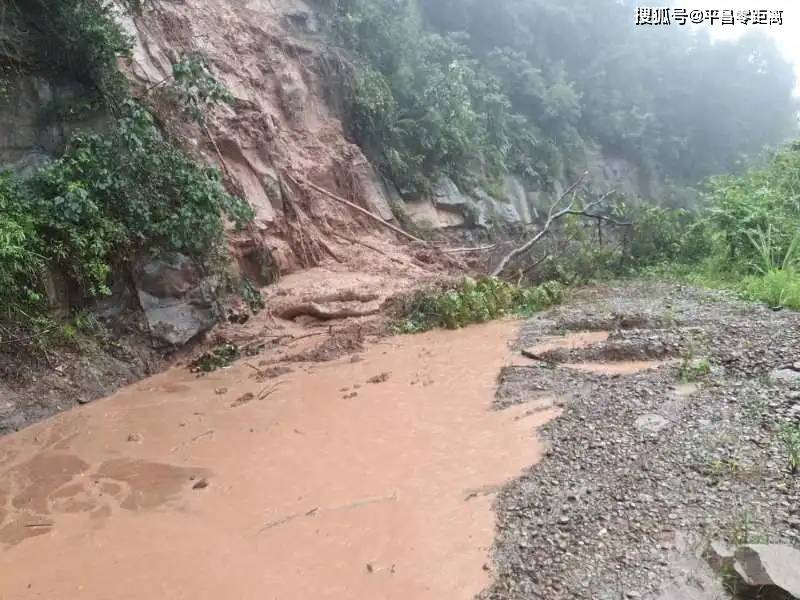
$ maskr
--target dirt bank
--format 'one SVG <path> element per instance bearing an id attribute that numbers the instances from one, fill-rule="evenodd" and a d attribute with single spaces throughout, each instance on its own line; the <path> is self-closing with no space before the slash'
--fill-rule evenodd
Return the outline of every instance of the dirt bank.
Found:
<path id="1" fill-rule="evenodd" d="M 508 411 L 491 411 L 498 372 L 514 357 L 508 346 L 515 338 L 518 324 L 499 322 L 464 330 L 385 339 L 360 353 L 322 364 L 281 362 L 282 370 L 264 374 L 241 363 L 199 379 L 185 369 L 173 369 L 94 403 L 0 440 L 0 596 L 12 598 L 174 599 L 263 598 L 471 598 L 490 583 L 486 567 L 494 535 L 493 493 L 540 457 L 534 429 L 554 414 L 551 410 L 531 412 L 524 405 Z"/>

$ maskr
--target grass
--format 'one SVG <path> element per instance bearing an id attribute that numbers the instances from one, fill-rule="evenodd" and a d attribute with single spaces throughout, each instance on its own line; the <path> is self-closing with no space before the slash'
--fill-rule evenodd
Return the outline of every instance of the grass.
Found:
<path id="1" fill-rule="evenodd" d="M 764 302 L 774 308 L 787 308 L 800 311 L 800 274 L 791 268 L 773 268 L 763 274 L 748 276 L 741 283 L 742 293 L 747 299 Z"/>
<path id="2" fill-rule="evenodd" d="M 786 446 L 788 451 L 788 464 L 791 473 L 796 475 L 800 473 L 800 428 L 796 425 L 785 425 L 781 430 L 781 438 Z"/>
<path id="3" fill-rule="evenodd" d="M 437 328 L 456 329 L 472 323 L 485 322 L 508 315 L 527 316 L 563 301 L 565 294 L 564 286 L 556 282 L 550 282 L 534 287 L 520 287 L 496 278 L 487 277 L 477 280 L 466 278 L 456 284 L 422 291 L 407 299 L 400 311 L 400 315 L 391 326 L 394 333 L 415 333 Z"/>

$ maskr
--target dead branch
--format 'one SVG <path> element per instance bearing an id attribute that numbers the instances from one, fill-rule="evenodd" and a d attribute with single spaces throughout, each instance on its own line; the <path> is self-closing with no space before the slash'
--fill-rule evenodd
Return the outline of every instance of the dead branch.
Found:
<path id="1" fill-rule="evenodd" d="M 510 261 L 526 252 L 531 248 L 548 233 L 550 228 L 554 222 L 568 214 L 572 211 L 576 200 L 577 190 L 589 174 L 587 170 L 563 193 L 561 197 L 554 202 L 549 211 L 547 219 L 543 227 L 535 236 L 519 247 L 506 254 L 492 273 L 492 276 L 496 277 L 502 274 L 508 265 Z M 556 211 L 559 205 L 570 195 L 572 196 L 565 208 Z M 584 210 L 594 207 L 608 196 L 605 196 L 600 200 L 590 203 Z"/>
<path id="2" fill-rule="evenodd" d="M 451 254 L 466 253 L 486 251 L 494 249 L 499 245 L 497 244 L 492 244 L 479 247 L 465 248 L 457 248 L 441 250 L 443 254 Z"/>
<path id="3" fill-rule="evenodd" d="M 380 249 L 367 243 L 338 233 L 339 232 L 332 231 L 333 235 L 342 239 L 350 243 L 356 244 L 371 250 L 393 260 L 397 262 L 402 262 L 390 256 L 387 253 Z"/>
<path id="4" fill-rule="evenodd" d="M 426 242 L 387 222 L 383 219 L 358 205 L 304 179 L 303 183 L 312 189 L 336 201 L 346 205 L 354 209 L 378 223 L 412 241 L 423 243 L 427 243 Z M 284 173 L 285 177 L 296 186 L 300 188 L 300 182 L 287 173 Z"/>

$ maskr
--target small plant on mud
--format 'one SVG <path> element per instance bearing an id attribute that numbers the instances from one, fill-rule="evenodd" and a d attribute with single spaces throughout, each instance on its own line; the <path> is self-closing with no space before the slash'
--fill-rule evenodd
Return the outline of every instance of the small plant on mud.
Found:
<path id="1" fill-rule="evenodd" d="M 392 327 L 396 333 L 415 333 L 438 327 L 453 329 L 459 328 L 471 323 L 483 322 L 513 314 L 525 316 L 561 302 L 564 296 L 564 287 L 556 282 L 549 282 L 537 287 L 521 288 L 497 278 L 484 278 L 477 281 L 466 277 L 460 283 L 442 288 L 420 292 L 411 298 L 401 310 L 402 316 Z"/>
<path id="2" fill-rule="evenodd" d="M 781 438 L 786 446 L 788 451 L 788 461 L 790 472 L 796 476 L 800 471 L 800 427 L 793 425 L 785 425 L 781 430 Z"/>
<path id="3" fill-rule="evenodd" d="M 262 294 L 250 279 L 243 279 L 240 284 L 240 294 L 242 298 L 247 304 L 252 314 L 256 314 L 266 307 Z"/>
<path id="4" fill-rule="evenodd" d="M 189 366 L 192 372 L 201 374 L 212 372 L 221 368 L 227 367 L 240 357 L 240 350 L 238 346 L 232 343 L 225 343 L 210 350 L 202 354 L 192 361 Z"/>

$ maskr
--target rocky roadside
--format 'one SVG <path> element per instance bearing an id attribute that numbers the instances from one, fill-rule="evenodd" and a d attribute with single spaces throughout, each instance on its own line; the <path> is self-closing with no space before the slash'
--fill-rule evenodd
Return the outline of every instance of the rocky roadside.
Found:
<path id="1" fill-rule="evenodd" d="M 732 597 L 700 557 L 714 540 L 736 545 L 747 543 L 781 543 L 800 547 L 800 474 L 792 475 L 785 430 L 800 423 L 800 314 L 747 304 L 720 292 L 702 291 L 675 284 L 644 281 L 582 291 L 568 304 L 537 317 L 524 325 L 518 349 L 534 347 L 550 336 L 586 331 L 609 331 L 608 339 L 571 348 L 546 348 L 538 358 L 504 370 L 497 394 L 497 408 L 528 401 L 534 410 L 556 403 L 564 412 L 539 433 L 550 446 L 545 459 L 503 490 L 497 500 L 498 535 L 494 552 L 494 584 L 480 596 L 482 600 L 587 598 L 594 599 L 656 598 L 660 600 Z"/>

